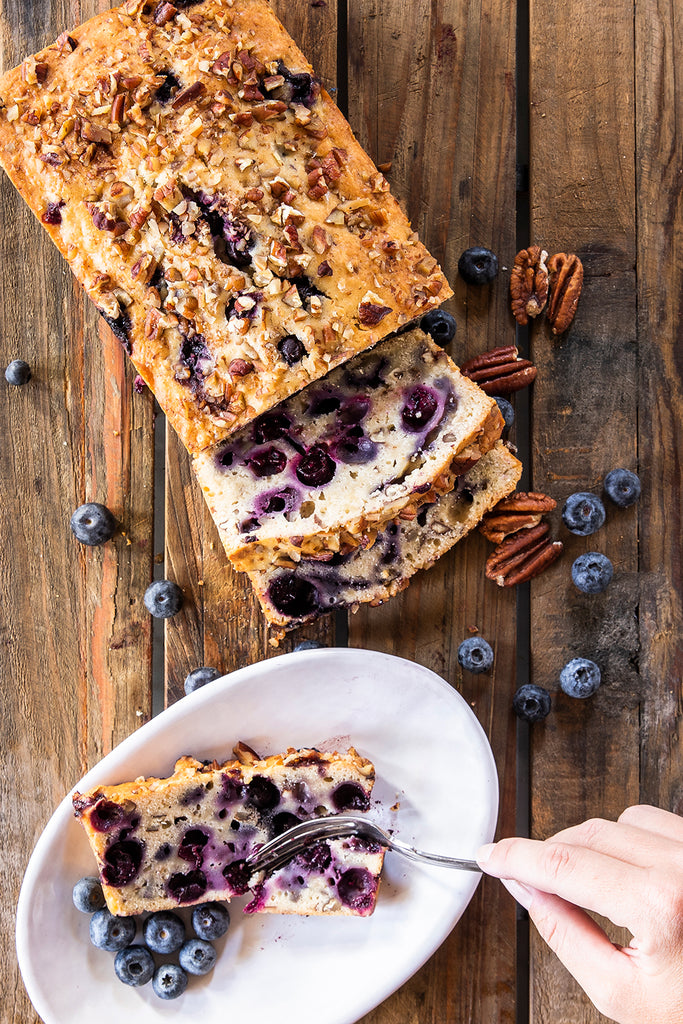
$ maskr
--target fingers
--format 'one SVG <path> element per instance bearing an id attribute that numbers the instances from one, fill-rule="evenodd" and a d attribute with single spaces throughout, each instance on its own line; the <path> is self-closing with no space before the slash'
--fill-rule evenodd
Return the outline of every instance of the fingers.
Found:
<path id="1" fill-rule="evenodd" d="M 633 815 L 633 823 L 629 823 L 629 816 L 622 815 L 618 822 L 595 818 L 563 830 L 554 835 L 550 841 L 564 843 L 574 846 L 581 846 L 641 867 L 661 866 L 666 862 L 679 860 L 683 855 L 683 846 L 662 832 L 656 832 L 647 827 L 646 814 L 643 826 L 635 823 L 643 819 L 638 815 Z M 642 809 L 633 807 L 633 812 Z M 681 828 L 683 839 L 683 822 Z"/>
<path id="2" fill-rule="evenodd" d="M 587 848 L 553 840 L 542 842 L 516 838 L 503 840 L 479 851 L 477 859 L 484 872 L 495 877 L 512 879 L 607 917 L 620 926 L 628 927 L 633 934 L 636 930 L 641 918 L 641 902 L 640 893 L 645 883 L 645 869 Z"/>
<path id="3" fill-rule="evenodd" d="M 630 825 L 679 843 L 683 843 L 683 818 L 679 815 L 651 805 L 636 805 L 626 809 L 619 817 L 618 822 L 626 825 Z"/>

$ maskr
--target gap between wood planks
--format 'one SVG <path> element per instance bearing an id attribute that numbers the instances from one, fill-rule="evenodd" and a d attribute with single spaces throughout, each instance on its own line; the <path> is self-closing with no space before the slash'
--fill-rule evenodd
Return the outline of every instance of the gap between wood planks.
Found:
<path id="1" fill-rule="evenodd" d="M 529 0 L 517 0 L 516 61 L 516 152 L 517 174 L 516 209 L 516 234 L 517 250 L 529 245 L 530 209 L 528 188 L 529 140 Z M 154 556 L 165 551 L 166 418 L 156 403 L 154 432 Z M 516 829 L 518 835 L 529 836 L 530 826 L 530 737 L 528 724 L 520 720 L 517 727 Z M 528 1024 L 530 1009 L 529 958 L 529 919 L 526 910 L 517 906 L 516 989 L 516 1024 Z M 518 687 L 530 680 L 530 592 L 528 583 L 517 587 L 517 637 L 516 674 Z M 348 63 L 347 44 L 348 0 L 338 0 L 337 71 L 336 102 L 344 115 L 348 115 Z M 165 628 L 163 619 L 152 619 L 152 716 L 159 714 L 165 707 L 164 655 Z M 532 485 L 529 472 L 531 447 L 530 434 L 530 401 L 528 390 L 517 394 L 516 411 L 516 443 L 524 469 L 520 487 L 529 490 Z M 335 614 L 335 646 L 348 647 L 348 618 L 345 612 L 338 610 Z M 529 329 L 517 327 L 516 344 L 523 356 L 527 356 L 529 347 Z M 163 579 L 165 574 L 164 560 L 154 558 L 153 579 Z"/>

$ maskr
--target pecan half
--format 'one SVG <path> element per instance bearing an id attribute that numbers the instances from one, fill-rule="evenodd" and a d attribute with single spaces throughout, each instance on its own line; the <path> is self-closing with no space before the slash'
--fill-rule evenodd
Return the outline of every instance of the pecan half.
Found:
<path id="1" fill-rule="evenodd" d="M 548 254 L 538 246 L 532 246 L 527 249 L 521 250 L 516 256 L 511 274 L 510 285 L 511 306 L 514 317 L 520 325 L 526 325 L 529 319 L 538 316 L 546 305 L 549 279 L 546 261 Z"/>
<path id="2" fill-rule="evenodd" d="M 171 104 L 173 109 L 178 109 L 201 96 L 206 92 L 206 87 L 201 81 L 197 81 L 177 93 Z"/>
<path id="3" fill-rule="evenodd" d="M 581 293 L 583 281 L 583 267 L 579 258 L 574 254 L 559 253 L 552 256 L 548 261 L 550 297 L 547 312 L 547 318 L 553 334 L 558 335 L 564 333 L 569 327 L 574 317 Z"/>
<path id="4" fill-rule="evenodd" d="M 485 570 L 486 577 L 502 587 L 509 587 L 529 580 L 542 572 L 559 557 L 563 549 L 563 544 L 559 541 L 551 541 L 548 537 L 549 527 L 547 523 L 541 523 L 536 526 L 507 538 L 497 546 L 487 560 Z"/>
<path id="5" fill-rule="evenodd" d="M 358 311 L 358 319 L 363 326 L 377 326 L 385 316 L 392 312 L 391 307 L 384 306 L 379 304 L 368 301 L 363 301 L 359 304 Z"/>
<path id="6" fill-rule="evenodd" d="M 515 346 L 511 345 L 490 350 L 465 362 L 461 367 L 462 374 L 475 382 L 487 395 L 501 396 L 520 390 L 532 383 L 536 376 L 538 370 L 529 360 L 521 359 Z"/>
<path id="7" fill-rule="evenodd" d="M 479 527 L 479 532 L 494 544 L 499 544 L 508 536 L 521 530 L 533 528 L 539 524 L 544 513 L 554 510 L 556 506 L 555 500 L 544 494 L 537 492 L 520 492 L 514 493 L 501 501 L 488 513 L 483 518 Z"/>

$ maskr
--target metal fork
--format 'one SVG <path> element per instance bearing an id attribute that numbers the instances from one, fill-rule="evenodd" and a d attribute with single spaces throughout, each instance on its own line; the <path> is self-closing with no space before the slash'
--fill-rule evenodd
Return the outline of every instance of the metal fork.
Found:
<path id="1" fill-rule="evenodd" d="M 290 861 L 308 845 L 319 840 L 355 836 L 369 839 L 412 860 L 437 866 L 480 872 L 480 868 L 476 861 L 424 852 L 394 838 L 374 823 L 366 819 L 351 815 L 333 815 L 326 818 L 319 818 L 299 823 L 248 855 L 246 859 L 254 871 L 273 871 Z"/>

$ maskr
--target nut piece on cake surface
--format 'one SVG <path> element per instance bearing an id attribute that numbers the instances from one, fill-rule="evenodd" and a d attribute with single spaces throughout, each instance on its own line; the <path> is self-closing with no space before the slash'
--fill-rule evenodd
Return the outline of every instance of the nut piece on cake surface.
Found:
<path id="1" fill-rule="evenodd" d="M 479 532 L 494 544 L 498 544 L 510 535 L 524 529 L 529 529 L 539 524 L 544 513 L 554 510 L 556 506 L 555 500 L 544 494 L 537 492 L 525 492 L 519 491 L 500 501 L 491 512 L 485 515 L 479 527 Z"/>
<path id="2" fill-rule="evenodd" d="M 532 246 L 527 249 L 522 250 L 516 255 L 510 281 L 510 292 L 512 313 L 519 324 L 523 326 L 528 324 L 529 318 L 535 318 L 543 311 L 548 297 L 549 279 L 548 268 L 546 264 L 548 253 L 538 246 Z"/>
<path id="3" fill-rule="evenodd" d="M 578 304 L 582 289 L 583 279 L 583 266 L 577 254 L 558 253 L 551 256 L 548 262 L 550 296 L 547 311 L 547 318 L 553 334 L 559 335 L 565 332 L 572 323 Z"/>
<path id="4" fill-rule="evenodd" d="M 493 552 L 487 559 L 485 573 L 486 577 L 502 587 L 509 587 L 529 580 L 539 575 L 561 555 L 564 545 L 559 541 L 551 542 L 548 536 L 549 527 L 546 522 L 507 537 Z"/>
<path id="5" fill-rule="evenodd" d="M 521 358 L 515 345 L 509 345 L 490 350 L 463 363 L 460 368 L 463 375 L 475 382 L 487 394 L 491 396 L 511 394 L 531 384 L 536 378 L 537 370 L 531 361 Z"/>

